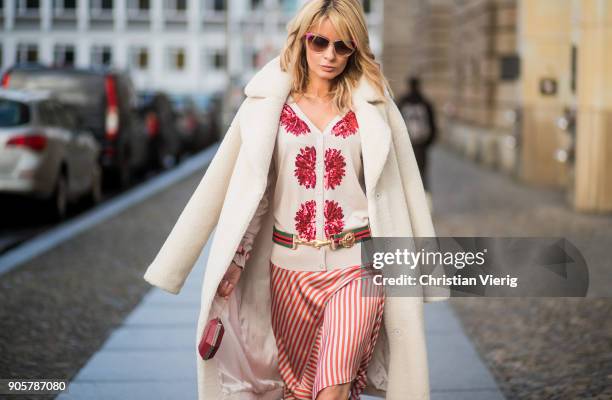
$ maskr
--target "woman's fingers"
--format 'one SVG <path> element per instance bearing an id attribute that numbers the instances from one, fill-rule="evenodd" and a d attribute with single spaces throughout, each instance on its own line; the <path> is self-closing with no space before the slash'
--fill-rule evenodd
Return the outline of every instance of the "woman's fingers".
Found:
<path id="1" fill-rule="evenodd" d="M 229 269 L 226 274 L 227 278 L 230 283 L 235 285 L 238 281 L 241 275 L 242 269 L 233 263 L 232 263 Z"/>
<path id="2" fill-rule="evenodd" d="M 231 292 L 237 283 L 240 277 L 242 270 L 239 266 L 232 262 L 231 264 L 219 285 L 217 290 L 217 294 L 222 297 L 227 297 Z"/>

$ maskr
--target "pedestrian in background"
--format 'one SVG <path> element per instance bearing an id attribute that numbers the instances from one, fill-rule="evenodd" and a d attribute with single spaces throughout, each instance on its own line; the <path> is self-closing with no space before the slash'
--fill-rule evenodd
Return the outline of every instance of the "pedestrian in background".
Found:
<path id="1" fill-rule="evenodd" d="M 435 140 L 437 132 L 434 107 L 426 98 L 421 89 L 420 79 L 415 76 L 410 76 L 407 80 L 409 90 L 406 95 L 400 98 L 397 105 L 405 121 L 418 165 L 425 190 L 427 195 L 430 208 L 432 208 L 431 191 L 427 175 L 427 153 L 429 148 Z"/>

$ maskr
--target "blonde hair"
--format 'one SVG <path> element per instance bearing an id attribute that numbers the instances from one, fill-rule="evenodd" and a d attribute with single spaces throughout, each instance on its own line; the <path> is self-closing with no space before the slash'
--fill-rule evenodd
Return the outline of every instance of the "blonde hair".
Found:
<path id="1" fill-rule="evenodd" d="M 352 107 L 352 93 L 363 74 L 381 96 L 387 101 L 384 91 L 386 87 L 392 99 L 393 93 L 387 80 L 382 73 L 380 66 L 370 48 L 368 31 L 362 6 L 359 0 L 310 0 L 305 3 L 287 25 L 288 36 L 280 55 L 280 64 L 282 70 L 291 74 L 293 78 L 292 92 L 301 95 L 305 93 L 308 82 L 308 68 L 305 43 L 302 39 L 305 33 L 313 26 L 319 26 L 326 17 L 345 43 L 349 46 L 352 39 L 356 47 L 356 51 L 350 55 L 345 68 L 333 81 L 331 91 L 333 96 L 332 103 L 337 112 L 343 113 Z"/>

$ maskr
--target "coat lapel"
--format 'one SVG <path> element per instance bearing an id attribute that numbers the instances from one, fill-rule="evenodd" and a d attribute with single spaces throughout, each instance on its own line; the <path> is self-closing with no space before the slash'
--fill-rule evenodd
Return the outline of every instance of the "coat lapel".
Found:
<path id="1" fill-rule="evenodd" d="M 261 187 L 265 185 L 275 145 L 282 108 L 289 94 L 291 87 L 291 79 L 289 73 L 282 71 L 280 67 L 280 57 L 276 56 L 251 78 L 244 90 L 248 103 L 240 115 L 241 139 L 255 179 L 254 185 Z M 363 75 L 353 93 L 354 110 L 360 131 L 366 189 L 368 193 L 375 188 L 384 166 L 391 146 L 391 131 L 389 125 L 384 119 L 376 104 L 384 100 Z M 393 100 L 387 97 L 388 102 Z"/>

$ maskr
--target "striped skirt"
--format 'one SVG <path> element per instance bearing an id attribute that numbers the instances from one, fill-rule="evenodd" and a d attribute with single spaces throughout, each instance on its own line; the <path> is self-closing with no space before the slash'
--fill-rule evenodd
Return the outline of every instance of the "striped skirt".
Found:
<path id="1" fill-rule="evenodd" d="M 349 399 L 359 399 L 366 385 L 366 374 L 382 322 L 384 303 L 384 290 L 382 286 L 374 285 L 372 279 L 375 269 L 357 266 L 327 271 L 302 271 L 285 269 L 270 262 L 270 278 L 272 326 L 279 354 L 279 371 L 285 384 L 283 399 L 314 400 L 323 388 L 352 381 Z"/>

